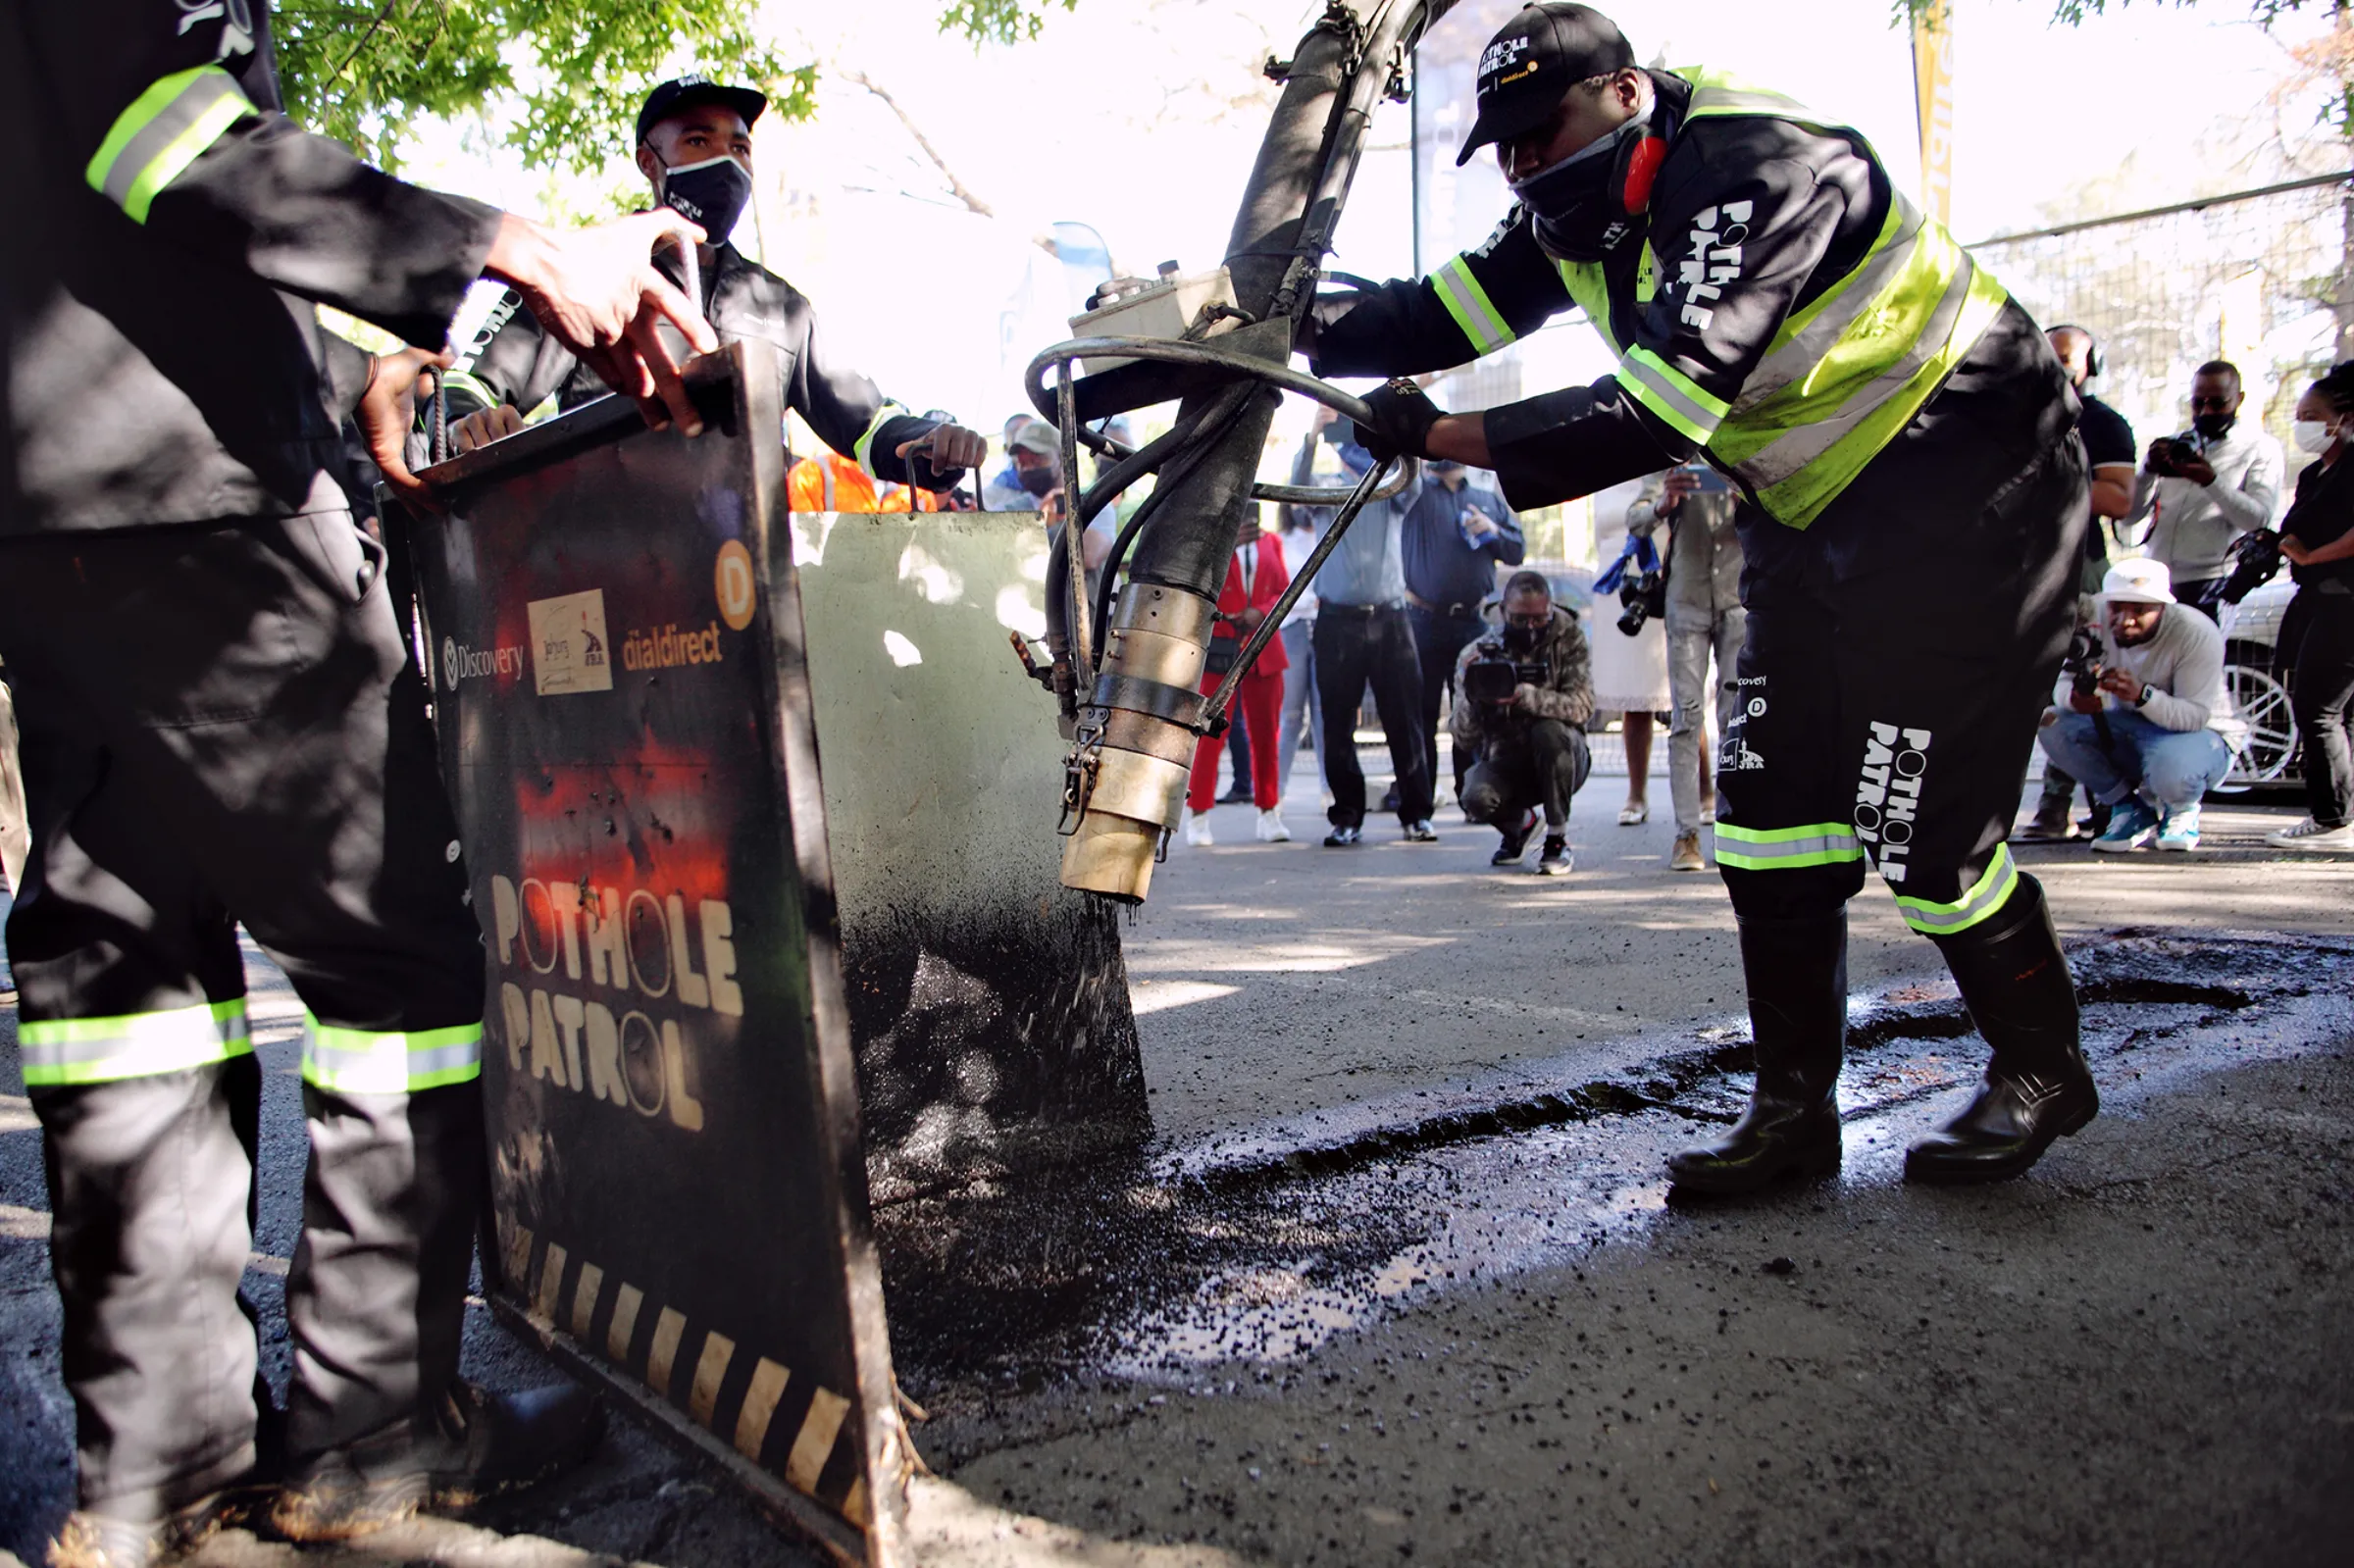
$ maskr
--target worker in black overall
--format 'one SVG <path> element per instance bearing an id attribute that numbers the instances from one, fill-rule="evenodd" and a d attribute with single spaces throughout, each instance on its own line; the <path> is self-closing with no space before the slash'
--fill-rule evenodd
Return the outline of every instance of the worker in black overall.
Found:
<path id="1" fill-rule="evenodd" d="M 689 76 L 663 82 L 649 93 L 636 121 L 637 162 L 656 200 L 705 228 L 711 241 L 699 249 L 697 271 L 705 313 L 723 345 L 743 338 L 764 338 L 778 349 L 784 406 L 800 413 L 818 436 L 875 480 L 945 492 L 986 457 L 986 440 L 977 432 L 936 416 L 917 416 L 885 398 L 870 379 L 821 354 L 814 309 L 798 290 L 736 249 L 728 237 L 752 197 L 752 126 L 765 110 L 764 94 Z M 466 451 L 523 429 L 523 416 L 553 395 L 560 410 L 608 394 L 605 382 L 540 326 L 512 291 L 496 302 L 448 375 L 454 445 Z M 685 280 L 675 251 L 656 263 L 672 281 Z"/>
<path id="2" fill-rule="evenodd" d="M 355 527 L 341 491 L 338 423 L 353 395 L 387 477 L 413 486 L 399 450 L 420 351 L 375 361 L 322 332 L 313 302 L 332 304 L 437 350 L 466 288 L 486 269 L 521 286 L 537 314 L 664 420 L 700 430 L 653 325 L 659 314 L 707 351 L 711 330 L 648 264 L 651 249 L 697 233 L 673 212 L 567 235 L 389 178 L 281 114 L 266 8 L 249 0 L 79 0 L 0 11 L 0 198 L 19 224 L 1 254 L 0 641 L 22 715 L 33 847 L 7 933 L 19 986 L 18 1057 L 45 1140 L 66 1383 L 77 1412 L 77 1502 L 50 1555 L 65 1565 L 144 1565 L 219 1520 L 226 1491 L 272 1479 L 270 1521 L 297 1541 L 348 1536 L 422 1508 L 527 1484 L 583 1457 L 602 1427 L 597 1406 L 579 1389 L 492 1396 L 458 1380 L 460 1325 L 486 1169 L 479 1094 L 485 961 L 451 812 L 375 542 Z M 278 1476 L 258 1469 L 279 1431 L 238 1287 L 250 1253 L 259 1085 L 234 925 L 239 922 L 287 974 L 304 1006 L 300 1071 L 310 1145 L 301 1233 L 284 1288 L 294 1354 Z"/>
<path id="3" fill-rule="evenodd" d="M 2078 1048 L 2076 999 L 2041 891 L 2005 849 L 2034 733 L 2071 629 L 2087 481 L 2072 392 L 2042 334 L 1994 278 L 1900 194 L 1863 135 L 1781 97 L 1709 71 L 1642 71 L 1614 24 L 1587 7 L 1553 3 L 1523 10 L 1493 37 L 1479 65 L 1477 119 L 1461 156 L 1492 143 L 1519 203 L 1483 244 L 1429 276 L 1321 298 L 1306 345 L 1318 375 L 1406 377 L 1498 351 L 1563 310 L 1580 309 L 1619 355 L 1614 376 L 1477 414 L 1446 415 L 1406 381 L 1378 390 L 1368 445 L 1494 469 L 1515 508 L 1543 506 L 1703 457 L 1742 487 L 1748 632 L 1721 760 L 1716 850 L 1737 915 L 1756 1043 L 1757 1083 L 1748 1112 L 1726 1136 L 1669 1161 L 1679 1189 L 1730 1193 L 1838 1168 L 1842 1148 L 1835 1095 L 1847 1010 L 1845 908 L 1872 859 L 1910 924 L 1939 947 L 1993 1056 L 1970 1107 L 1909 1152 L 1910 1179 L 1960 1182 L 2015 1177 L 2096 1113 L 2097 1094 Z"/>

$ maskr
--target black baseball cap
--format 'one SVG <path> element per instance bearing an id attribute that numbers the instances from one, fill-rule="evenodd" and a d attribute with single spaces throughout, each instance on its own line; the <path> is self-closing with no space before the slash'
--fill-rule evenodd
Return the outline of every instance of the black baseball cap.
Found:
<path id="1" fill-rule="evenodd" d="M 1482 146 L 1512 140 L 1544 125 L 1574 83 L 1635 66 L 1632 48 L 1613 22 L 1586 5 L 1549 2 L 1524 8 L 1494 35 L 1480 58 L 1476 80 L 1477 116 L 1456 162 L 1459 168 Z"/>
<path id="2" fill-rule="evenodd" d="M 689 76 L 662 81 L 650 91 L 637 118 L 637 142 L 643 144 L 652 128 L 666 119 L 689 109 L 715 102 L 735 110 L 749 127 L 764 111 L 768 99 L 757 90 L 715 83 L 698 76 Z"/>

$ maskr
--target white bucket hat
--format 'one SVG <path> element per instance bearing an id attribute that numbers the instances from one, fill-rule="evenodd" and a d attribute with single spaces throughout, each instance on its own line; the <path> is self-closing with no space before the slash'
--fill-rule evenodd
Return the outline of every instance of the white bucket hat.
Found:
<path id="1" fill-rule="evenodd" d="M 2110 602 L 2172 604 L 2177 602 L 2171 589 L 2171 572 L 2163 562 L 2147 559 L 2131 559 L 2115 563 L 2104 577 L 2102 596 Z"/>

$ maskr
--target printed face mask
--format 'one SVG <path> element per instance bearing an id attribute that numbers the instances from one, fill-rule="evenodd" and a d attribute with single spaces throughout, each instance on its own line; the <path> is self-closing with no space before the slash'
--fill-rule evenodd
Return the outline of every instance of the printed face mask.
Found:
<path id="1" fill-rule="evenodd" d="M 725 243 L 753 194 L 750 175 L 735 158 L 724 155 L 693 164 L 665 169 L 662 181 L 663 203 L 702 228 L 711 244 Z"/>
<path id="2" fill-rule="evenodd" d="M 1512 193 L 1531 213 L 1533 234 L 1546 254 L 1561 261 L 1588 262 L 1601 259 L 1613 243 L 1613 228 L 1622 236 L 1632 226 L 1613 198 L 1611 180 L 1623 143 L 1648 133 L 1648 115 L 1626 123 L 1563 160 L 1511 185 Z"/>

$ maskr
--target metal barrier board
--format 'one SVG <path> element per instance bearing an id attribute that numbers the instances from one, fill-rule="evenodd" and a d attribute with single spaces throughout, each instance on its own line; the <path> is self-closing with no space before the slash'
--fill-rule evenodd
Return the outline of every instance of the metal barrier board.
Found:
<path id="1" fill-rule="evenodd" d="M 486 1268 L 498 1299 L 556 1343 L 685 1415 L 761 1494 L 849 1561 L 898 1563 L 908 1447 L 896 1410 L 879 1273 L 869 1237 L 854 1071 L 802 620 L 785 529 L 779 379 L 771 348 L 753 341 L 697 366 L 697 397 L 712 425 L 698 440 L 647 430 L 619 398 L 590 406 L 434 470 L 449 511 L 410 523 L 440 742 L 487 949 L 486 1092 L 497 1239 Z"/>

